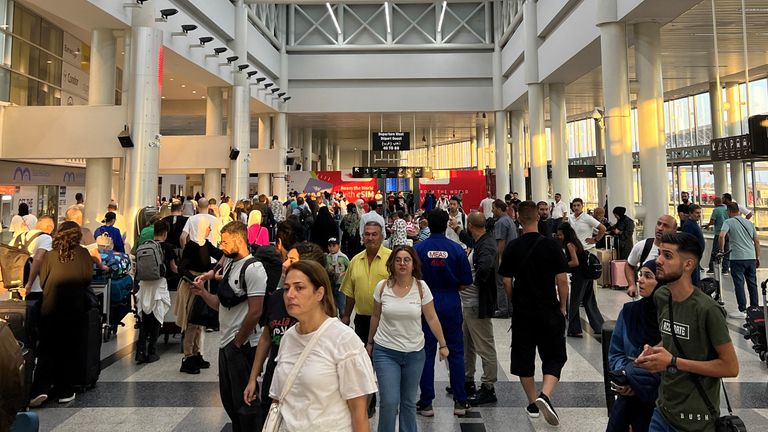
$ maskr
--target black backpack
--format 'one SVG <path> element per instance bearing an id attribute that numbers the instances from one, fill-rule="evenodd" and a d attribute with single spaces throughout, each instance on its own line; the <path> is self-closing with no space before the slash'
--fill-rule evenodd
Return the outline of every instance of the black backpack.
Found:
<path id="1" fill-rule="evenodd" d="M 266 292 L 267 295 L 271 294 L 277 289 L 282 273 L 282 258 L 280 254 L 274 246 L 270 245 L 260 246 L 255 244 L 250 246 L 251 253 L 255 259 L 261 262 L 267 275 Z"/>
<path id="2" fill-rule="evenodd" d="M 305 207 L 299 207 L 300 212 L 299 216 L 299 220 L 302 225 L 306 227 L 311 227 L 314 223 L 314 217 L 311 211 Z"/>
<path id="3" fill-rule="evenodd" d="M 239 285 L 245 294 L 241 295 L 235 294 L 231 286 L 227 283 L 222 283 L 218 285 L 218 289 L 216 293 L 221 305 L 227 308 L 231 308 L 236 306 L 243 302 L 247 299 L 247 285 L 245 281 L 245 274 L 247 269 L 254 263 L 259 260 L 253 257 L 246 260 L 246 261 L 241 268 L 239 278 Z M 231 269 L 231 263 L 230 265 L 230 269 L 224 273 L 224 278 L 228 280 Z"/>
<path id="4" fill-rule="evenodd" d="M 584 251 L 581 258 L 580 256 L 581 267 L 582 273 L 585 279 L 590 280 L 596 280 L 600 278 L 602 274 L 602 265 L 599 258 L 588 251 Z"/>

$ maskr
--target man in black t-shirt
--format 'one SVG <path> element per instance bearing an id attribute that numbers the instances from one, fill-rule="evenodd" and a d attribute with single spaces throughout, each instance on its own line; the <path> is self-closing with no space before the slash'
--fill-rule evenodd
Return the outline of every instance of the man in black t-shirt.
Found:
<path id="1" fill-rule="evenodd" d="M 680 193 L 681 203 L 677 207 L 678 217 L 679 215 L 680 227 L 685 222 L 690 211 L 691 204 L 689 201 L 689 193 L 684 191 Z"/>
<path id="2" fill-rule="evenodd" d="M 188 219 L 188 217 L 182 215 L 182 204 L 177 200 L 173 200 L 171 206 L 171 215 L 162 219 L 169 227 L 168 235 L 166 241 L 167 243 L 171 244 L 174 248 L 181 249 L 180 237 L 183 231 L 183 229 Z"/>
<path id="3" fill-rule="evenodd" d="M 526 410 L 529 416 L 535 418 L 542 412 L 547 422 L 552 425 L 559 425 L 559 419 L 551 403 L 550 398 L 559 379 L 562 368 L 567 360 L 565 334 L 568 292 L 567 263 L 561 247 L 551 238 L 544 237 L 536 230 L 539 218 L 536 202 L 526 201 L 519 204 L 518 219 L 523 228 L 523 235 L 507 243 L 498 272 L 504 277 L 504 284 L 512 309 L 512 337 L 511 372 L 519 377 L 529 402 Z M 541 391 L 537 398 L 534 379 L 535 361 L 537 348 L 542 361 L 543 383 Z"/>

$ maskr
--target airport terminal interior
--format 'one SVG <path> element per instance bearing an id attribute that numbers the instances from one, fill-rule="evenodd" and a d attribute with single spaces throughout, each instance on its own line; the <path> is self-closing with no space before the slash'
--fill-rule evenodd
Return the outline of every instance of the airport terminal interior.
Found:
<path id="1" fill-rule="evenodd" d="M 0 243 L 9 244 L 20 233 L 49 215 L 55 232 L 78 209 L 81 226 L 93 232 L 114 221 L 133 260 L 144 229 L 180 199 L 192 210 L 207 197 L 220 210 L 228 197 L 236 220 L 244 202 L 274 203 L 306 222 L 293 197 L 326 203 L 340 225 L 346 203 L 377 201 L 387 220 L 399 209 L 414 216 L 417 243 L 418 217 L 434 198 L 457 196 L 466 215 L 483 210 L 482 200 L 510 195 L 552 206 L 581 197 L 586 211 L 606 208 L 607 225 L 618 222 L 613 208 L 623 208 L 634 223 L 633 244 L 654 236 L 658 217 L 668 214 L 678 220 L 682 194 L 700 207 L 704 241 L 703 278 L 718 236 L 708 223 L 726 193 L 755 227 L 756 254 L 765 256 L 768 224 L 768 8 L 767 0 L 345 0 L 0 0 Z M 184 352 L 181 332 L 159 337 L 158 361 L 136 364 L 139 331 L 134 314 L 126 310 L 120 326 L 110 328 L 106 316 L 97 382 L 65 404 L 51 399 L 31 410 L 42 431 L 236 431 L 219 395 L 219 328 L 205 330 L 203 357 L 213 365 L 195 375 L 179 371 Z M 447 362 L 436 362 L 434 417 L 417 416 L 418 431 L 604 431 L 609 420 L 601 335 L 589 331 L 586 311 L 582 310 L 583 337 L 566 337 L 567 359 L 552 401 L 560 417 L 558 426 L 526 414 L 527 398 L 510 367 L 510 318 L 491 319 L 498 360 L 497 402 L 471 407 L 463 416 L 454 415 Z M 750 431 L 768 430 L 768 363 L 764 335 L 761 354 L 746 337 L 731 275 L 719 275 L 727 326 L 741 369 L 737 377 L 722 379 L 735 412 Z M 594 283 L 596 302 L 605 321 L 616 320 L 628 297 L 626 284 Z M 758 285 L 768 279 L 766 268 L 756 268 L 759 303 L 766 304 Z M 13 292 L 0 287 L 0 319 Z M 377 430 L 380 408 L 369 418 L 370 430 Z M 101 309 L 110 293 L 101 286 Z M 267 242 L 275 242 L 274 224 Z"/>

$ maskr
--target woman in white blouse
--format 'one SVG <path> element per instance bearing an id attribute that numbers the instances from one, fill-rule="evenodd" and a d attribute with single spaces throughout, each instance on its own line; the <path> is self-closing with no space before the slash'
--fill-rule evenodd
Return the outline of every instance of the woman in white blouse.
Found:
<path id="1" fill-rule="evenodd" d="M 324 267 L 314 261 L 296 261 L 287 270 L 284 286 L 284 299 L 288 313 L 299 321 L 287 331 L 281 340 L 274 377 L 270 389 L 270 397 L 277 401 L 283 391 L 283 386 L 305 347 L 326 320 L 333 320 L 327 327 L 306 359 L 289 391 L 281 402 L 282 430 L 289 432 L 369 432 L 367 409 L 367 395 L 377 391 L 374 373 L 364 346 L 353 330 L 337 319 L 329 277 Z"/>
<path id="2" fill-rule="evenodd" d="M 415 250 L 409 246 L 398 246 L 393 250 L 387 262 L 390 277 L 378 284 L 374 292 L 374 311 L 371 322 L 367 348 L 373 357 L 374 367 L 380 382 L 387 383 L 378 390 L 381 395 L 378 432 L 394 432 L 399 407 L 399 432 L 417 432 L 416 411 L 417 391 L 425 361 L 424 338 L 422 327 L 421 313 L 440 344 L 440 360 L 447 358 L 449 353 L 439 320 L 436 314 L 432 294 L 426 283 L 421 280 L 421 265 Z"/>

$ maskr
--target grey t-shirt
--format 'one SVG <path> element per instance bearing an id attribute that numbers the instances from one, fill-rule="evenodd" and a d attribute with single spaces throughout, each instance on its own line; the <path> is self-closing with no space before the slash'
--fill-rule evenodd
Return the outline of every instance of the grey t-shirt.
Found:
<path id="1" fill-rule="evenodd" d="M 248 313 L 248 301 L 245 301 L 231 308 L 220 306 L 219 311 L 220 335 L 221 333 L 220 347 L 224 347 L 228 344 L 233 341 L 246 317 Z M 255 262 L 246 269 L 245 278 L 247 297 L 261 296 L 265 296 L 267 276 L 263 266 L 260 262 Z M 229 283 L 236 295 L 240 296 L 244 294 L 242 287 L 240 287 L 240 275 L 243 264 L 253 256 L 250 255 L 240 260 L 234 262 L 230 259 L 225 259 L 224 265 L 225 273 L 229 270 Z M 260 336 L 260 330 L 257 325 L 257 330 L 249 336 L 250 347 L 256 347 Z"/>
<path id="2" fill-rule="evenodd" d="M 497 240 L 505 240 L 505 245 L 518 237 L 518 233 L 517 228 L 509 215 L 504 214 L 494 223 L 494 238 Z"/>
<path id="3" fill-rule="evenodd" d="M 757 235 L 756 231 L 752 222 L 740 216 L 736 216 L 728 219 L 724 222 L 720 232 L 725 232 L 729 236 L 731 253 L 730 260 L 752 260 L 756 259 L 756 255 L 754 245 L 754 239 Z"/>

